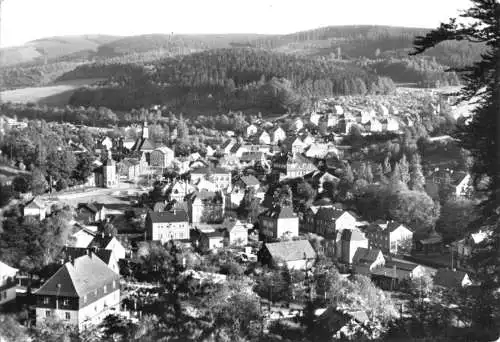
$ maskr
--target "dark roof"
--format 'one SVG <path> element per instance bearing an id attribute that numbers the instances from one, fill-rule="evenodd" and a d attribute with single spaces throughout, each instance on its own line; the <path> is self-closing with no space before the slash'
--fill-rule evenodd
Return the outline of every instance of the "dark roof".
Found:
<path id="1" fill-rule="evenodd" d="M 180 209 L 176 209 L 174 210 L 167 211 L 161 212 L 149 212 L 149 217 L 153 223 L 159 223 L 180 222 L 186 222 L 188 221 L 188 217 L 186 211 Z"/>
<path id="2" fill-rule="evenodd" d="M 263 159 L 264 158 L 264 154 L 263 152 L 259 152 L 251 151 L 253 152 L 245 151 L 242 155 L 240 159 L 240 161 L 259 161 Z"/>
<path id="3" fill-rule="evenodd" d="M 217 230 L 205 232 L 201 232 L 201 235 L 205 235 L 206 236 L 209 238 L 216 237 L 224 237 L 226 230 L 224 229 L 217 229 Z"/>
<path id="4" fill-rule="evenodd" d="M 269 252 L 273 259 L 277 259 L 285 261 L 293 261 L 307 259 L 312 259 L 316 257 L 316 253 L 308 240 L 297 240 L 295 241 L 288 241 L 272 243 L 266 243 L 265 247 Z"/>
<path id="5" fill-rule="evenodd" d="M 100 204 L 93 202 L 95 203 L 80 203 L 78 206 L 79 209 L 87 209 L 93 213 L 96 213 L 104 208 L 104 204 Z"/>
<path id="6" fill-rule="evenodd" d="M 340 217 L 341 215 L 345 213 L 345 211 L 336 209 L 331 207 L 323 207 L 318 210 L 318 211 L 315 216 L 315 219 L 317 219 L 325 221 L 334 221 Z"/>
<path id="7" fill-rule="evenodd" d="M 367 240 L 363 233 L 356 229 L 345 229 L 342 231 L 341 240 L 346 241 L 362 241 Z"/>
<path id="8" fill-rule="evenodd" d="M 450 288 L 457 288 L 462 287 L 462 282 L 467 273 L 462 271 L 456 271 L 442 268 L 438 270 L 434 278 L 434 284 Z"/>
<path id="9" fill-rule="evenodd" d="M 191 170 L 191 174 L 230 174 L 230 171 L 223 168 L 218 167 L 210 169 L 211 168 L 204 167 L 203 168 L 199 168 L 192 171 Z"/>
<path id="10" fill-rule="evenodd" d="M 109 264 L 110 259 L 112 254 L 112 250 L 108 250 L 101 248 L 96 248 L 92 249 L 73 247 L 64 247 L 61 253 L 61 256 L 64 260 L 66 262 L 70 261 L 82 256 L 86 255 L 90 251 L 97 255 L 101 260 L 107 264 Z"/>
<path id="11" fill-rule="evenodd" d="M 360 247 L 358 247 L 353 257 L 353 263 L 363 264 L 370 264 L 374 262 L 377 258 L 380 253 L 380 249 L 371 249 Z"/>
<path id="12" fill-rule="evenodd" d="M 275 219 L 277 219 L 296 218 L 297 216 L 293 211 L 291 207 L 287 206 L 283 207 L 279 206 L 275 206 L 262 213 L 261 216 L 267 217 Z"/>
<path id="13" fill-rule="evenodd" d="M 113 280 L 118 281 L 120 277 L 114 272 L 98 257 L 94 253 L 90 256 L 86 255 L 77 258 L 70 262 L 65 263 L 52 277 L 47 280 L 35 294 L 40 295 L 55 295 L 67 297 L 81 297 L 103 286 Z"/>
<path id="14" fill-rule="evenodd" d="M 94 238 L 89 245 L 89 247 L 104 248 L 106 248 L 114 237 L 111 235 L 104 234 L 100 233 L 97 233 Z"/>
<path id="15" fill-rule="evenodd" d="M 242 144 L 238 143 L 237 143 L 233 145 L 230 150 L 230 153 L 236 153 L 242 146 Z"/>
<path id="16" fill-rule="evenodd" d="M 38 198 L 34 197 L 29 203 L 25 205 L 25 208 L 37 208 L 41 209 L 45 208 L 45 207 L 42 203 L 38 201 Z"/>
<path id="17" fill-rule="evenodd" d="M 137 139 L 133 147 L 132 146 L 132 151 L 133 151 L 154 150 L 156 147 L 156 143 L 150 140 L 151 139 L 146 139 L 141 137 Z"/>
<path id="18" fill-rule="evenodd" d="M 234 140 L 230 139 L 226 140 L 221 146 L 222 149 L 224 149 L 231 145 L 232 144 L 236 143 L 235 142 Z"/>

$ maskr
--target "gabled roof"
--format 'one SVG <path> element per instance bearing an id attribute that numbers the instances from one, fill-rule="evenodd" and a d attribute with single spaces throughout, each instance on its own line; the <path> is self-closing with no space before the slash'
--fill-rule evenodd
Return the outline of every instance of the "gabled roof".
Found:
<path id="1" fill-rule="evenodd" d="M 157 148 L 153 150 L 156 151 L 163 153 L 164 154 L 171 153 L 175 152 L 173 150 L 166 146 L 160 146 L 162 147 L 157 147 Z"/>
<path id="2" fill-rule="evenodd" d="M 42 202 L 41 203 L 37 197 L 34 197 L 30 202 L 25 205 L 25 208 L 29 208 L 44 209 L 45 207 L 45 206 Z"/>
<path id="3" fill-rule="evenodd" d="M 229 139 L 225 141 L 221 146 L 222 149 L 226 149 L 228 147 L 236 143 L 233 139 Z"/>
<path id="4" fill-rule="evenodd" d="M 98 257 L 92 252 L 90 256 L 86 255 L 77 258 L 70 262 L 65 263 L 51 278 L 49 278 L 35 294 L 40 295 L 72 297 L 79 298 L 105 285 L 114 280 L 119 281 L 119 276 L 114 272 Z"/>
<path id="5" fill-rule="evenodd" d="M 188 222 L 188 217 L 186 211 L 185 211 L 181 209 L 176 209 L 172 210 L 163 212 L 149 212 L 148 215 L 152 222 L 155 223 L 159 223 L 182 222 Z"/>
<path id="6" fill-rule="evenodd" d="M 217 167 L 211 169 L 207 167 L 203 167 L 205 168 L 199 168 L 192 171 L 191 170 L 191 174 L 228 174 L 232 173 L 230 171 L 223 168 Z"/>
<path id="7" fill-rule="evenodd" d="M 250 152 L 246 151 L 247 152 L 243 152 L 241 157 L 240 160 L 243 161 L 259 161 L 263 159 L 264 159 L 265 155 L 264 152 L 253 152 L 255 151 Z"/>
<path id="8" fill-rule="evenodd" d="M 243 145 L 239 143 L 235 143 L 230 149 L 230 153 L 236 153 L 242 146 Z"/>
<path id="9" fill-rule="evenodd" d="M 90 211 L 95 214 L 104 208 L 105 208 L 104 204 L 94 203 L 96 202 L 92 202 L 88 203 L 80 203 L 78 206 L 79 209 L 86 209 Z"/>
<path id="10" fill-rule="evenodd" d="M 64 247 L 61 253 L 61 256 L 64 260 L 66 262 L 76 259 L 89 253 L 89 249 L 85 248 L 73 247 Z M 98 256 L 101 260 L 107 264 L 109 264 L 113 252 L 112 250 L 108 250 L 101 248 L 90 249 L 91 252 Z"/>
<path id="11" fill-rule="evenodd" d="M 97 233 L 94 238 L 89 245 L 89 247 L 104 248 L 106 248 L 114 238 L 112 235 L 103 234 Z"/>
<path id="12" fill-rule="evenodd" d="M 345 211 L 336 209 L 332 207 L 322 207 L 324 208 L 320 208 L 316 214 L 315 219 L 325 221 L 334 221 L 336 220 L 345 213 Z"/>
<path id="13" fill-rule="evenodd" d="M 0 261 L 0 279 L 4 276 L 9 276 L 7 277 L 14 276 L 19 270 L 8 265 Z"/>
<path id="14" fill-rule="evenodd" d="M 283 207 L 279 206 L 274 206 L 263 213 L 259 216 L 262 216 L 275 219 L 297 218 L 297 216 L 293 211 L 291 207 L 287 206 Z"/>
<path id="15" fill-rule="evenodd" d="M 362 264 L 372 264 L 377 258 L 381 253 L 381 249 L 371 249 L 360 247 L 358 247 L 353 257 L 353 263 Z"/>
<path id="16" fill-rule="evenodd" d="M 288 241 L 272 243 L 266 243 L 265 247 L 269 252 L 273 259 L 278 260 L 289 261 L 293 261 L 307 259 L 311 259 L 316 258 L 316 253 L 308 240 L 297 240 L 295 241 Z"/>

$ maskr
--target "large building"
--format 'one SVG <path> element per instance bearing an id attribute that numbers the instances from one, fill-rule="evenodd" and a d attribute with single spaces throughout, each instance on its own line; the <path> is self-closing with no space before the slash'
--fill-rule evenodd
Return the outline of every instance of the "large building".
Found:
<path id="1" fill-rule="evenodd" d="M 160 168 L 166 168 L 172 166 L 172 165 L 175 155 L 173 150 L 165 146 L 162 146 L 157 148 L 151 152 L 150 157 L 150 166 Z"/>
<path id="2" fill-rule="evenodd" d="M 279 239 L 285 237 L 290 238 L 299 235 L 299 218 L 293 211 L 291 207 L 284 207 L 276 206 L 259 215 L 260 233 L 269 239 Z"/>
<path id="3" fill-rule="evenodd" d="M 147 122 L 144 122 L 141 135 L 136 141 L 131 149 L 131 151 L 145 154 L 147 162 L 149 163 L 150 155 L 155 149 L 156 147 L 156 143 L 152 140 L 150 139 L 149 134 L 149 130 Z"/>
<path id="4" fill-rule="evenodd" d="M 146 227 L 147 235 L 150 240 L 165 242 L 169 240 L 180 240 L 189 239 L 189 235 L 190 229 L 188 215 L 184 210 L 178 209 L 162 212 L 149 212 L 146 218 Z"/>
<path id="5" fill-rule="evenodd" d="M 43 323 L 47 318 L 54 316 L 69 324 L 81 329 L 98 324 L 108 315 L 119 312 L 120 308 L 120 276 L 108 267 L 101 259 L 91 252 L 66 263 L 35 292 L 36 298 L 36 324 Z"/>
<path id="6" fill-rule="evenodd" d="M 317 170 L 317 168 L 312 161 L 298 153 L 293 154 L 283 154 L 274 158 L 272 165 L 273 173 L 279 176 L 279 179 L 296 178 L 301 177 Z"/>
<path id="7" fill-rule="evenodd" d="M 265 243 L 258 253 L 258 259 L 262 264 L 281 267 L 286 265 L 290 269 L 307 269 L 313 266 L 316 259 L 316 253 L 308 240 L 298 240 L 296 241 L 287 241 L 272 243 Z"/>
<path id="8" fill-rule="evenodd" d="M 220 190 L 227 189 L 231 184 L 231 172 L 225 169 L 221 168 L 200 168 L 192 171 L 191 174 L 191 183 L 195 184 L 201 179 L 205 179 L 210 181 L 216 184 L 217 189 Z"/>
<path id="9" fill-rule="evenodd" d="M 201 191 L 197 191 L 187 196 L 188 212 L 190 221 L 192 224 L 203 223 L 212 223 L 222 221 L 225 213 L 225 196 L 220 192 Z"/>
<path id="10" fill-rule="evenodd" d="M 111 188 L 117 186 L 119 182 L 119 175 L 117 171 L 117 167 L 116 163 L 113 159 L 110 151 L 108 151 L 108 156 L 106 161 L 104 165 L 95 170 L 95 183 L 97 187 L 102 187 Z"/>
<path id="11" fill-rule="evenodd" d="M 381 222 L 376 222 L 368 227 L 366 231 L 366 237 L 369 239 L 369 248 L 378 248 L 384 253 L 396 254 L 410 251 L 413 241 L 413 232 L 402 224 L 392 221 L 379 221 Z"/>

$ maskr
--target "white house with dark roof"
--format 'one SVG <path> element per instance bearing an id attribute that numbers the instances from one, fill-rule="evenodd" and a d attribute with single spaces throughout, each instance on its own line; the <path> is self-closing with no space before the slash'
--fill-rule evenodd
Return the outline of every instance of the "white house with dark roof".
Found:
<path id="1" fill-rule="evenodd" d="M 37 198 L 35 196 L 35 198 L 25 205 L 23 209 L 23 215 L 25 216 L 29 216 L 36 217 L 39 221 L 44 220 L 47 214 L 47 209 L 45 205 Z"/>
<path id="2" fill-rule="evenodd" d="M 354 228 L 355 229 L 346 229 L 342 231 L 341 235 L 341 239 L 340 257 L 341 261 L 347 264 L 352 264 L 354 256 L 358 248 L 363 248 L 368 249 L 368 240 L 362 232 L 358 229 Z"/>
<path id="3" fill-rule="evenodd" d="M 394 221 L 378 221 L 366 228 L 366 236 L 368 239 L 370 248 L 376 248 L 381 249 L 384 253 L 397 254 L 411 249 L 413 236 L 413 232 L 404 225 Z"/>
<path id="4" fill-rule="evenodd" d="M 87 247 L 90 248 L 99 248 L 109 250 L 111 250 L 117 259 L 124 259 L 126 255 L 126 249 L 116 237 L 102 233 L 97 233 Z"/>
<path id="5" fill-rule="evenodd" d="M 286 138 L 286 133 L 284 129 L 279 126 L 276 126 L 271 132 L 271 143 L 275 145 L 279 143 L 280 141 L 284 141 Z"/>
<path id="6" fill-rule="evenodd" d="M 290 238 L 299 235 L 299 219 L 296 213 L 294 213 L 291 207 L 285 207 L 275 206 L 259 215 L 260 234 L 272 239 L 278 239 L 284 237 Z"/>
<path id="7" fill-rule="evenodd" d="M 385 259 L 381 250 L 379 249 L 370 249 L 362 247 L 359 247 L 354 254 L 352 261 L 353 268 L 354 272 L 359 274 L 370 275 L 374 269 L 383 267 L 385 264 Z"/>
<path id="8" fill-rule="evenodd" d="M 271 144 L 271 137 L 269 133 L 267 131 L 263 130 L 257 133 L 257 140 L 259 144 L 262 144 L 267 145 Z"/>
<path id="9" fill-rule="evenodd" d="M 228 139 L 221 145 L 220 149 L 221 153 L 225 155 L 229 154 L 233 146 L 237 143 L 235 139 Z"/>
<path id="10" fill-rule="evenodd" d="M 146 218 L 146 231 L 149 240 L 165 242 L 171 240 L 182 240 L 189 239 L 189 234 L 190 228 L 188 214 L 183 210 L 175 209 L 170 211 L 160 212 L 149 212 Z"/>
<path id="11" fill-rule="evenodd" d="M 466 287 L 472 285 L 472 281 L 467 273 L 463 271 L 454 270 L 443 268 L 437 270 L 436 274 L 434 276 L 434 283 L 435 285 L 447 288 L 461 288 Z"/>
<path id="12" fill-rule="evenodd" d="M 251 124 L 245 128 L 245 132 L 247 137 L 251 137 L 258 133 L 258 127 L 256 125 L 252 124 Z"/>
<path id="13" fill-rule="evenodd" d="M 171 166 L 173 161 L 175 157 L 175 154 L 173 150 L 166 146 L 162 146 L 153 150 L 150 155 L 150 166 L 158 168 L 166 168 Z"/>
<path id="14" fill-rule="evenodd" d="M 36 324 L 42 323 L 48 318 L 53 316 L 79 329 L 84 329 L 90 326 L 98 325 L 107 315 L 119 312 L 120 308 L 120 276 L 108 267 L 101 259 L 91 252 L 89 254 L 77 258 L 65 264 L 35 292 L 36 300 Z"/>
<path id="15" fill-rule="evenodd" d="M 313 266 L 316 259 L 316 253 L 308 240 L 296 240 L 294 241 L 286 241 L 271 243 L 265 243 L 258 253 L 258 260 L 263 264 L 281 267 L 285 265 L 290 269 L 307 269 Z"/>
<path id="16" fill-rule="evenodd" d="M 11 301 L 16 298 L 16 277 L 19 270 L 8 265 L 0 261 L 0 305 Z"/>

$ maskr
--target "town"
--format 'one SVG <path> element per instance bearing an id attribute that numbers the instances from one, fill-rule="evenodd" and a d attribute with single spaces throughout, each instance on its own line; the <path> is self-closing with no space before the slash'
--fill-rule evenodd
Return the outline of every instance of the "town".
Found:
<path id="1" fill-rule="evenodd" d="M 120 324 L 141 325 L 165 309 L 178 319 L 196 320 L 208 310 L 219 327 L 236 330 L 230 333 L 257 337 L 278 332 L 299 334 L 304 325 L 320 336 L 362 336 L 374 339 L 390 330 L 392 321 L 411 316 L 411 311 L 423 301 L 434 302 L 434 291 L 460 291 L 478 286 L 474 269 L 467 262 L 487 233 L 465 229 L 473 219 L 473 203 L 479 199 L 472 189 L 466 154 L 455 151 L 454 140 L 446 134 L 448 120 L 455 124 L 448 96 L 430 91 L 403 91 L 397 96 L 331 98 L 319 101 L 311 112 L 300 115 L 286 115 L 270 120 L 233 113 L 214 120 L 222 128 L 205 129 L 202 124 L 170 114 L 168 121 L 157 120 L 163 111 L 158 105 L 140 113 L 146 120 L 121 128 L 87 127 L 2 117 L 2 171 L 3 227 L 0 243 L 1 301 L 7 312 L 21 314 L 23 326 L 51 326 L 54 331 L 68 326 L 76 332 L 93 331 L 97 334 L 125 334 L 117 328 Z M 62 132 L 51 147 L 48 131 Z M 454 317 L 458 326 L 469 324 L 465 317 Z M 38 161 L 41 154 L 46 158 L 44 175 Z M 43 134 L 45 142 L 35 140 Z"/>

